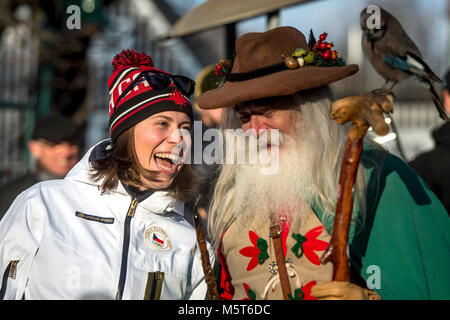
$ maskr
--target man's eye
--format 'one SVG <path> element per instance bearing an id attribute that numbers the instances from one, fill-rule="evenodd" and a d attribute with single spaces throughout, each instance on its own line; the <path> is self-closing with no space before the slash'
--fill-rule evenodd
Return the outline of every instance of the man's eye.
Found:
<path id="1" fill-rule="evenodd" d="M 245 123 L 249 121 L 250 119 L 250 114 L 240 114 L 239 117 L 242 123 Z"/>
<path id="2" fill-rule="evenodd" d="M 269 118 L 273 116 L 274 110 L 272 109 L 270 109 L 268 110 L 263 113 L 264 117 L 265 117 Z"/>

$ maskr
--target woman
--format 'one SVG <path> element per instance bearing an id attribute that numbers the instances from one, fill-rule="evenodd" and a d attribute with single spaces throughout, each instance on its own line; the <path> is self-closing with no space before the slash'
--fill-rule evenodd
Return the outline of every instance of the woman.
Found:
<path id="1" fill-rule="evenodd" d="M 199 252 L 196 245 L 195 230 L 184 217 L 184 203 L 195 191 L 191 166 L 183 164 L 183 156 L 189 143 L 189 133 L 193 117 L 192 107 L 188 98 L 193 92 L 194 82 L 186 77 L 174 75 L 154 68 L 150 56 L 127 49 L 113 59 L 113 73 L 108 83 L 111 96 L 109 108 L 111 138 L 94 146 L 64 179 L 36 184 L 17 197 L 0 224 L 0 268 L 4 272 L 0 298 L 12 299 L 204 299 L 206 290 Z"/>

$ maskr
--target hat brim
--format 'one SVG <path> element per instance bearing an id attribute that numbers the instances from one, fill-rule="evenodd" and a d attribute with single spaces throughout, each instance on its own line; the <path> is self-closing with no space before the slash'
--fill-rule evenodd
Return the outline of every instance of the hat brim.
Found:
<path id="1" fill-rule="evenodd" d="M 201 109 L 214 109 L 234 106 L 239 103 L 246 101 L 269 97 L 290 95 L 300 91 L 320 87 L 331 83 L 352 75 L 358 71 L 359 67 L 355 64 L 351 64 L 346 66 L 336 67 L 327 67 L 307 66 L 299 69 L 287 70 L 256 78 L 244 81 L 234 82 L 227 81 L 220 88 L 207 91 L 202 94 L 195 100 Z"/>

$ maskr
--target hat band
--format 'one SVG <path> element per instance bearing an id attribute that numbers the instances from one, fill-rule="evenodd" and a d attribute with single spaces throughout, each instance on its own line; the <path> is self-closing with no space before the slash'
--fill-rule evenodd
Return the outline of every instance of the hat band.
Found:
<path id="1" fill-rule="evenodd" d="M 274 64 L 250 71 L 241 73 L 230 73 L 228 78 L 227 81 L 233 82 L 237 82 L 250 80 L 256 78 L 265 76 L 274 73 L 286 70 L 288 69 L 284 62 Z"/>

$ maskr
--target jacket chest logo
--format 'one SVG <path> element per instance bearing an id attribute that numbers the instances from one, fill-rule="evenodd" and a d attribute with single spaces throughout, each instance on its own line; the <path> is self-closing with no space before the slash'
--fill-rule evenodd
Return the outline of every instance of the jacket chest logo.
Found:
<path id="1" fill-rule="evenodd" d="M 114 222 L 114 218 L 110 217 L 103 217 L 86 214 L 78 211 L 76 211 L 75 214 L 78 217 L 86 220 L 93 221 L 106 224 L 113 224 Z"/>
<path id="2" fill-rule="evenodd" d="M 163 250 L 170 250 L 172 247 L 171 241 L 166 231 L 163 229 L 157 226 L 152 226 L 147 229 L 144 234 L 144 239 L 147 246 L 152 249 Z"/>

